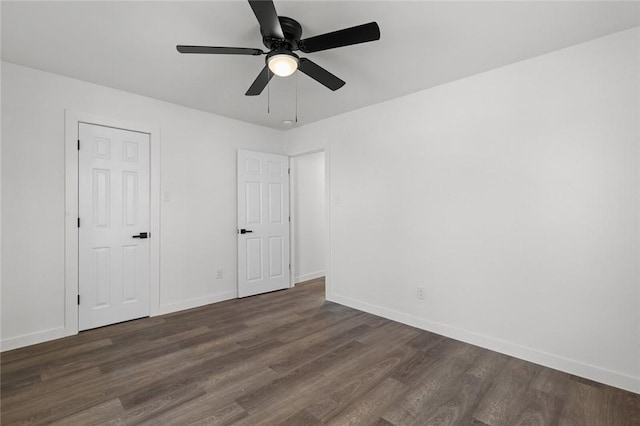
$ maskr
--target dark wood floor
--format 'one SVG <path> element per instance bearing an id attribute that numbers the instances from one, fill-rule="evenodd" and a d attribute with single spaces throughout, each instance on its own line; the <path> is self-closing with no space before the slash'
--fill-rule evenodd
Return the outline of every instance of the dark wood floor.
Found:
<path id="1" fill-rule="evenodd" d="M 4 353 L 1 358 L 1 424 L 58 424 L 73 425 L 116 424 L 183 425 L 187 424 L 288 425 L 437 425 L 640 425 L 640 396 L 436 335 L 325 301 L 323 280 L 316 280 L 289 290 L 238 300 L 234 300 L 164 316 L 139 320 L 85 332 L 79 335 Z"/>

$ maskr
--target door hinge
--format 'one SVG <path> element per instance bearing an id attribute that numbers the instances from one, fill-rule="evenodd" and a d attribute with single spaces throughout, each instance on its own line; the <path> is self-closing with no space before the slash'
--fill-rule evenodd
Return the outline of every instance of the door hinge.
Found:
<path id="1" fill-rule="evenodd" d="M 290 167 L 288 170 L 288 174 L 290 175 Z"/>
<path id="2" fill-rule="evenodd" d="M 80 228 L 80 219 L 78 216 L 77 221 L 77 227 Z"/>
<path id="3" fill-rule="evenodd" d="M 288 217 L 289 222 L 291 222 L 291 216 Z"/>
<path id="4" fill-rule="evenodd" d="M 80 305 L 80 295 L 78 295 L 77 298 L 77 304 Z"/>
<path id="5" fill-rule="evenodd" d="M 77 149 L 80 150 L 80 141 L 78 138 L 77 145 Z"/>

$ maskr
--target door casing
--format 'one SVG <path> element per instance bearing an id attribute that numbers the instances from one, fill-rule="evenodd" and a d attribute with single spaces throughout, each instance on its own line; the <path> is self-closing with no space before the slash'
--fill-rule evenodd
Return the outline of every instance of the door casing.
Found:
<path id="1" fill-rule="evenodd" d="M 65 325 L 59 336 L 53 338 L 62 337 L 78 333 L 78 306 L 77 302 L 78 288 L 78 228 L 77 224 L 78 214 L 78 136 L 79 123 L 85 123 L 150 134 L 150 231 L 152 236 L 149 240 L 150 248 L 150 316 L 160 314 L 160 168 L 160 131 L 157 126 L 100 116 L 88 113 L 69 110 L 65 110 L 65 297 Z"/>

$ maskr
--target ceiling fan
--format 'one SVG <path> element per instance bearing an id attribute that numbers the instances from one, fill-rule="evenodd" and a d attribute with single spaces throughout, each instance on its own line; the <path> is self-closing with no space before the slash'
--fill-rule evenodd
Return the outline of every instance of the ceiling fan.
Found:
<path id="1" fill-rule="evenodd" d="M 328 88 L 334 91 L 342 87 L 345 82 L 307 58 L 301 58 L 293 52 L 298 50 L 305 53 L 311 53 L 351 45 L 377 40 L 381 37 L 378 24 L 373 22 L 316 36 L 301 40 L 302 32 L 301 26 L 296 20 L 282 16 L 278 16 L 272 0 L 249 0 L 250 5 L 260 25 L 260 31 L 263 38 L 263 44 L 270 50 L 266 52 L 260 49 L 228 47 L 178 45 L 177 50 L 181 53 L 249 55 L 255 56 L 266 55 L 266 64 L 245 95 L 250 96 L 260 95 L 274 74 L 283 77 L 288 76 L 299 70 Z"/>

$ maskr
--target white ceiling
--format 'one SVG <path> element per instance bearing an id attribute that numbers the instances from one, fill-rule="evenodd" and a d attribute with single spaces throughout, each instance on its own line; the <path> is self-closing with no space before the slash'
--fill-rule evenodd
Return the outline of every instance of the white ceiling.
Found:
<path id="1" fill-rule="evenodd" d="M 640 2 L 521 2 L 333 1 L 274 1 L 279 15 L 292 17 L 303 25 L 303 38 L 376 20 L 381 28 L 381 39 L 374 42 L 304 55 L 348 82 L 342 89 L 332 92 L 299 72 L 288 78 L 275 78 L 260 97 L 245 97 L 244 93 L 264 65 L 264 56 L 180 55 L 174 45 L 181 44 L 263 48 L 256 19 L 247 1 L 101 2 L 90 1 L 56 2 L 15 2 L 3 0 L 1 4 L 3 60 L 277 129 L 284 129 L 283 120 L 295 119 L 297 82 L 298 100 L 298 126 L 556 50 L 608 34 L 640 25 Z M 270 114 L 266 109 L 270 98 Z"/>

